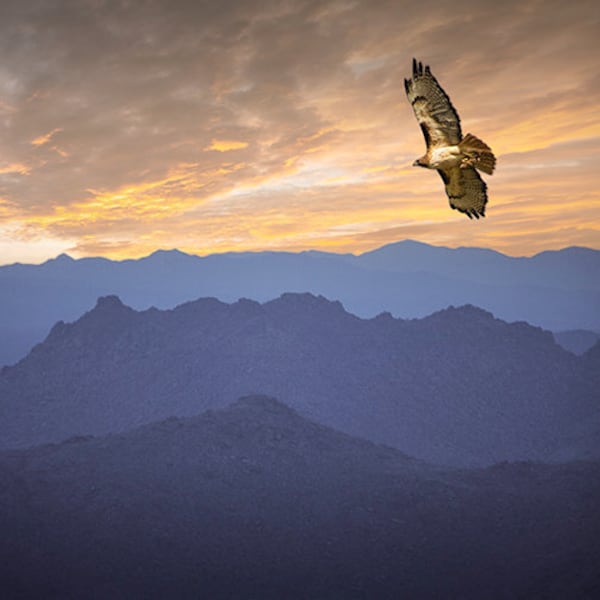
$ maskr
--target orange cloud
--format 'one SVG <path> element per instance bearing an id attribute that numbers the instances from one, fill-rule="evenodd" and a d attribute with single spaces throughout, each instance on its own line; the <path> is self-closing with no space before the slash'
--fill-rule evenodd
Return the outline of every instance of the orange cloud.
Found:
<path id="1" fill-rule="evenodd" d="M 213 139 L 211 145 L 207 148 L 210 150 L 215 150 L 219 152 L 225 152 L 247 148 L 248 144 L 247 142 L 232 140 L 219 140 Z"/>
<path id="2" fill-rule="evenodd" d="M 36 146 L 41 146 L 49 142 L 53 137 L 57 133 L 62 131 L 62 128 L 56 128 L 43 135 L 37 137 L 30 141 L 31 145 Z"/>
<path id="3" fill-rule="evenodd" d="M 439 3 L 434 18 L 425 5 L 358 1 L 309 3 L 300 0 L 282 8 L 266 5 L 249 10 L 244 2 L 206 12 L 203 3 L 163 19 L 140 21 L 132 3 L 122 8 L 124 30 L 134 31 L 144 43 L 132 46 L 96 4 L 79 21 L 77 2 L 62 8 L 65 18 L 44 21 L 49 35 L 39 37 L 40 51 L 54 57 L 44 77 L 30 77 L 37 65 L 16 46 L 4 62 L 10 72 L 0 98 L 0 113 L 5 127 L 0 146 L 0 220 L 5 238 L 53 250 L 66 244 L 82 256 L 95 252 L 118 258 L 141 255 L 159 247 L 177 247 L 200 254 L 223 250 L 325 248 L 359 252 L 406 236 L 437 244 L 490 246 L 514 254 L 530 254 L 541 249 L 576 243 L 600 248 L 600 196 L 596 185 L 600 146 L 598 57 L 588 50 L 596 44 L 594 3 L 573 3 L 567 12 L 559 2 L 550 2 L 542 14 L 521 3 L 470 5 L 467 12 Z M 403 92 L 402 78 L 410 73 L 409 46 L 429 64 L 460 112 L 463 128 L 488 142 L 499 158 L 496 175 L 486 178 L 490 199 L 486 218 L 474 223 L 449 208 L 439 175 L 409 166 L 423 152 L 424 140 Z M 18 11 L 0 25 L 8 31 L 28 31 L 30 17 Z M 103 52 L 90 52 L 85 41 L 96 39 L 96 23 L 104 26 Z M 81 72 L 94 72 L 94 78 L 77 77 Z M 173 43 L 172 26 L 178 29 L 177 43 Z M 77 34 L 66 24 L 79 22 Z"/>
<path id="4" fill-rule="evenodd" d="M 22 163 L 12 163 L 7 165 L 0 167 L 0 175 L 5 174 L 9 174 L 28 175 L 31 171 L 31 167 Z"/>

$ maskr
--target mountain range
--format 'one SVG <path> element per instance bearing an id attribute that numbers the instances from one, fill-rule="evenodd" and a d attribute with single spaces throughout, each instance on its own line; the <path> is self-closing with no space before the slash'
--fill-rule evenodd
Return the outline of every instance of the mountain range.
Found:
<path id="1" fill-rule="evenodd" d="M 159 252 L 138 261 L 74 260 L 65 255 L 39 266 L 15 265 L 0 268 L 0 362 L 13 364 L 0 369 L 0 582 L 1 598 L 162 598 L 261 599 L 532 598 L 594 598 L 599 596 L 600 526 L 600 429 L 599 252 L 574 247 L 518 260 L 480 249 L 445 249 L 405 241 L 359 256 L 322 253 L 248 253 L 195 257 L 175 251 Z"/>
<path id="2" fill-rule="evenodd" d="M 227 304 L 213 298 L 198 299 L 169 310 L 134 311 L 115 296 L 101 297 L 94 308 L 72 324 L 56 323 L 46 340 L 15 366 L 3 368 L 0 374 L 0 448 L 18 448 L 63 440 L 71 436 L 117 432 L 174 415 L 181 417 L 224 406 L 243 395 L 261 393 L 277 397 L 305 416 L 345 432 L 394 447 L 420 459 L 448 465 L 485 465 L 504 460 L 537 460 L 550 461 L 598 457 L 600 424 L 600 344 L 578 357 L 558 346 L 550 333 L 522 322 L 509 324 L 474 306 L 445 309 L 422 319 L 402 320 L 385 313 L 366 320 L 346 312 L 341 303 L 308 294 L 287 294 L 262 304 L 247 299 Z"/>
<path id="3" fill-rule="evenodd" d="M 272 397 L 255 396 L 243 398 L 227 407 L 189 418 L 170 418 L 129 431 L 100 437 L 81 437 L 30 449 L 0 452 L 0 586 L 3 598 L 118 598 L 305 599 L 490 598 L 593 598 L 599 595 L 600 523 L 597 509 L 600 496 L 600 462 L 543 465 L 527 462 L 496 465 L 486 469 L 461 470 L 434 466 L 410 458 L 396 450 L 352 437 L 310 421 Z"/>
<path id="4" fill-rule="evenodd" d="M 587 350 L 600 331 L 600 251 L 575 247 L 541 253 L 531 257 L 513 258 L 488 249 L 472 248 L 449 249 L 406 240 L 359 255 L 309 251 L 300 253 L 270 252 L 217 254 L 204 257 L 185 254 L 177 250 L 160 251 L 139 260 L 112 261 L 102 258 L 73 259 L 64 254 L 41 265 L 14 264 L 0 267 L 0 364 L 12 364 L 24 356 L 34 344 L 42 340 L 56 321 L 74 321 L 91 307 L 99 296 L 115 294 L 135 309 L 169 308 L 200 297 L 211 296 L 226 302 L 247 298 L 262 302 L 274 299 L 286 292 L 308 292 L 341 301 L 347 310 L 361 317 L 372 317 L 386 311 L 401 319 L 422 317 L 452 305 L 474 304 L 507 321 L 526 321 L 553 331 L 582 330 L 593 333 L 580 335 L 568 348 L 578 351 Z"/>

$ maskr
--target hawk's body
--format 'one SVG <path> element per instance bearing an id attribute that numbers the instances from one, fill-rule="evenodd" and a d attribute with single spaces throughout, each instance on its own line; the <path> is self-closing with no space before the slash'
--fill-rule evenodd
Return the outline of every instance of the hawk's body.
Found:
<path id="1" fill-rule="evenodd" d="M 427 147 L 425 155 L 415 161 L 414 165 L 437 170 L 444 183 L 451 207 L 465 213 L 469 218 L 485 216 L 485 206 L 487 202 L 487 187 L 476 170 L 492 175 L 496 160 L 490 148 L 483 142 L 471 134 L 462 137 L 459 117 L 449 98 L 430 71 L 429 67 L 413 59 L 413 73 L 411 79 L 405 79 L 406 93 L 423 133 Z"/>

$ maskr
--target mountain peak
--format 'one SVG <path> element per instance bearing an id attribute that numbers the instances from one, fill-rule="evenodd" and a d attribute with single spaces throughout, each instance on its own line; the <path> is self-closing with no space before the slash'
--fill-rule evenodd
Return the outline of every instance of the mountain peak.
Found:
<path id="1" fill-rule="evenodd" d="M 83 322 L 88 323 L 109 322 L 114 323 L 117 319 L 120 323 L 124 319 L 128 319 L 130 315 L 137 314 L 137 311 L 124 304 L 117 295 L 108 295 L 99 297 L 94 308 L 81 317 L 78 322 Z"/>
<path id="2" fill-rule="evenodd" d="M 135 310 L 124 304 L 117 295 L 106 295 L 98 298 L 95 307 L 86 313 L 77 321 L 72 324 L 74 335 L 79 331 L 85 331 L 89 334 L 96 335 L 107 335 L 109 340 L 114 333 L 122 328 L 124 324 L 129 323 L 132 316 L 138 314 Z M 59 331 L 62 331 L 63 327 L 59 327 Z"/>
<path id="3" fill-rule="evenodd" d="M 304 293 L 293 293 L 287 292 L 275 299 L 265 304 L 268 306 L 275 307 L 298 308 L 306 307 L 312 309 L 323 309 L 346 314 L 346 312 L 341 302 L 337 300 L 333 301 L 328 299 L 322 295 L 316 295 L 308 292 Z"/>
<path id="4" fill-rule="evenodd" d="M 125 306 L 117 295 L 106 295 L 98 298 L 95 308 L 95 310 L 111 310 L 116 309 L 129 308 Z"/>
<path id="5" fill-rule="evenodd" d="M 50 259 L 43 264 L 67 264 L 75 262 L 75 261 L 76 260 L 66 253 L 62 253 L 52 259 Z"/>
<path id="6" fill-rule="evenodd" d="M 469 318 L 475 318 L 489 320 L 495 320 L 494 316 L 491 312 L 471 304 L 465 304 L 456 307 L 452 305 L 447 308 L 437 312 L 433 315 L 454 315 L 462 317 L 465 316 Z"/>
<path id="7" fill-rule="evenodd" d="M 284 415 L 297 415 L 296 411 L 277 399 L 271 396 L 258 394 L 259 395 L 249 395 L 241 397 L 229 406 L 229 410 L 242 411 L 250 411 L 276 413 Z"/>
<path id="8" fill-rule="evenodd" d="M 437 325 L 466 326 L 474 325 L 477 326 L 483 326 L 484 324 L 501 323 L 505 324 L 507 323 L 497 318 L 490 312 L 470 304 L 455 306 L 451 305 L 441 310 L 437 311 L 422 319 L 423 323 L 432 323 Z"/>
<path id="9" fill-rule="evenodd" d="M 178 249 L 160 249 L 155 251 L 146 257 L 140 260 L 161 261 L 177 261 L 184 260 L 192 258 L 198 258 L 197 256 L 186 253 Z"/>

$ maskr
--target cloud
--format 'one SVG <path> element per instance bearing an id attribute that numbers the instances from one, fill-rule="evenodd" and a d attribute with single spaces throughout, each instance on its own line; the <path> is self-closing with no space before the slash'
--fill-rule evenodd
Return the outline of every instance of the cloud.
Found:
<path id="1" fill-rule="evenodd" d="M 234 150 L 239 150 L 248 147 L 248 143 L 247 142 L 232 140 L 212 140 L 211 145 L 207 148 L 210 150 L 215 150 L 221 152 L 226 152 Z"/>
<path id="2" fill-rule="evenodd" d="M 41 246 L 73 245 L 83 255 L 95 250 L 114 256 L 136 255 L 154 247 L 179 247 L 198 252 L 223 249 L 335 247 L 358 250 L 409 235 L 452 245 L 487 244 L 514 253 L 527 253 L 533 248 L 578 243 L 599 246 L 600 203 L 595 187 L 600 131 L 598 57 L 590 51 L 597 39 L 598 10 L 593 2 L 562 3 L 553 1 L 388 3 L 381 0 L 322 0 L 190 2 L 66 0 L 57 3 L 5 1 L 0 9 L 0 192 L 0 222 Z M 463 128 L 486 140 L 499 155 L 498 172 L 489 181 L 491 199 L 486 222 L 474 224 L 449 209 L 438 176 L 408 167 L 424 143 L 401 86 L 413 55 L 429 63 L 461 114 Z"/>

